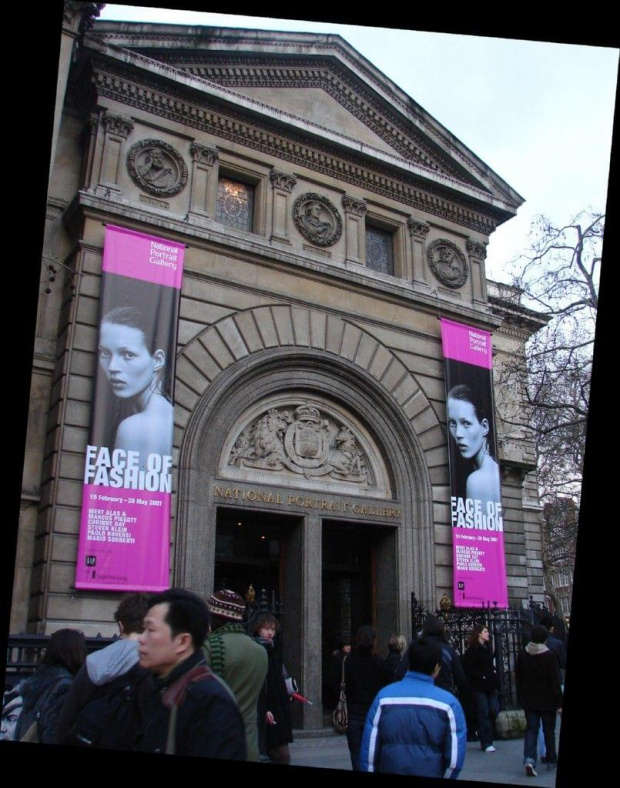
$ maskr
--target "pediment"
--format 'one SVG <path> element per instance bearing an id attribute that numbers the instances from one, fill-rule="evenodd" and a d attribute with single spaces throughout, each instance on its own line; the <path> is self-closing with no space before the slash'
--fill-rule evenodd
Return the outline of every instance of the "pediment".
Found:
<path id="1" fill-rule="evenodd" d="M 512 212 L 524 201 L 514 190 L 412 99 L 339 36 L 330 36 L 214 28 L 191 28 L 176 26 L 97 22 L 92 37 L 103 43 L 130 50 L 200 83 L 220 88 L 219 100 L 228 99 L 238 110 L 244 103 L 248 110 L 260 114 L 262 107 L 282 123 L 320 136 L 327 131 L 331 143 L 356 146 L 367 156 L 386 156 L 405 167 L 414 167 L 419 177 L 449 179 L 453 189 L 461 185 L 497 200 Z"/>

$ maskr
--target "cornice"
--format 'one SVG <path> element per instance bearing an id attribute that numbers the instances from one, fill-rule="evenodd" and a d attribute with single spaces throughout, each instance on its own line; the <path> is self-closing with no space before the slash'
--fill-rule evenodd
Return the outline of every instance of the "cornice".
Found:
<path id="1" fill-rule="evenodd" d="M 135 84 L 135 70 L 115 64 L 112 70 L 109 63 L 99 62 L 92 78 L 99 98 L 105 97 L 216 136 L 354 185 L 405 204 L 418 211 L 431 214 L 485 235 L 490 235 L 496 228 L 499 217 L 493 217 L 490 204 L 488 213 L 483 213 L 471 198 L 459 194 L 459 205 L 449 195 L 449 184 L 444 190 L 437 184 L 418 185 L 419 178 L 408 172 L 408 178 L 395 176 L 394 169 L 381 162 L 374 160 L 371 168 L 367 157 L 353 151 L 345 151 L 336 144 L 318 137 L 308 143 L 308 135 L 287 126 L 285 136 L 276 122 L 254 117 L 249 121 L 247 114 L 232 104 L 217 109 L 219 102 L 211 97 L 210 106 L 201 105 L 188 96 L 188 86 L 166 84 L 165 95 L 156 78 L 141 73 L 141 86 Z"/>
<path id="2" fill-rule="evenodd" d="M 387 122 L 392 127 L 382 134 L 391 146 L 403 145 L 410 149 L 412 133 L 422 150 L 441 163 L 450 171 L 459 173 L 461 182 L 492 184 L 492 191 L 516 209 L 524 199 L 463 144 L 375 66 L 337 34 L 291 33 L 210 27 L 191 27 L 175 25 L 125 25 L 121 29 L 117 23 L 99 23 L 91 37 L 101 44 L 124 48 L 127 53 L 145 52 L 160 62 L 173 63 L 178 72 L 193 73 L 216 66 L 233 69 L 235 74 L 228 77 L 238 84 L 264 84 L 266 72 L 276 73 L 278 79 L 296 77 L 308 68 L 312 82 L 305 84 L 323 87 L 340 101 L 352 87 L 354 93 L 346 99 L 373 109 L 381 123 Z M 331 85 L 324 81 L 316 82 L 317 66 L 329 70 Z M 258 69 L 264 74 L 262 82 L 256 82 L 253 72 Z M 370 125 L 372 116 L 365 114 L 364 121 Z M 408 159 L 411 155 L 410 150 L 402 154 Z M 332 92 L 338 83 L 339 91 Z"/>

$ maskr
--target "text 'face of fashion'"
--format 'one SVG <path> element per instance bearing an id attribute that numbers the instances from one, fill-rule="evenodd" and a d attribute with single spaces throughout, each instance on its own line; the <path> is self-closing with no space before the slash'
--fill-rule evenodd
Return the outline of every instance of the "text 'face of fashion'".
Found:
<path id="1" fill-rule="evenodd" d="M 486 444 L 485 439 L 489 431 L 489 427 L 487 419 L 479 421 L 472 403 L 462 400 L 448 398 L 447 416 L 450 433 L 455 441 L 460 454 L 463 458 L 470 459 L 475 457 L 484 449 Z"/>
<path id="2" fill-rule="evenodd" d="M 144 620 L 144 630 L 139 639 L 139 663 L 142 667 L 152 670 L 156 675 L 164 676 L 172 670 L 179 660 L 179 648 L 181 635 L 172 636 L 170 626 L 164 621 L 169 608 L 169 603 L 163 603 L 154 606 L 149 610 Z"/>
<path id="3" fill-rule="evenodd" d="M 142 330 L 131 326 L 103 322 L 100 329 L 99 362 L 107 377 L 116 396 L 125 399 L 135 398 L 148 389 L 153 382 L 157 363 L 155 357 L 151 355 L 145 343 Z"/>

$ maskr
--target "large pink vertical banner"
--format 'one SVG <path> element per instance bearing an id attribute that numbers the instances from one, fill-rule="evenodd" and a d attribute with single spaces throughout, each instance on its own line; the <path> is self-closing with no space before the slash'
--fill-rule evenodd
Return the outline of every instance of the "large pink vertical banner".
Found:
<path id="1" fill-rule="evenodd" d="M 462 607 L 508 607 L 500 478 L 496 447 L 493 397 L 491 336 L 488 332 L 469 326 L 442 319 L 441 325 L 446 377 L 446 407 L 449 436 L 450 485 L 451 489 L 450 505 L 453 545 L 454 599 L 456 605 Z"/>
<path id="2" fill-rule="evenodd" d="M 172 454 L 174 414 L 173 401 L 174 364 L 184 246 L 175 242 L 109 225 L 106 229 L 102 271 L 101 304 L 90 436 L 86 450 L 80 530 L 75 586 L 79 589 L 157 591 L 169 587 L 169 558 Z"/>

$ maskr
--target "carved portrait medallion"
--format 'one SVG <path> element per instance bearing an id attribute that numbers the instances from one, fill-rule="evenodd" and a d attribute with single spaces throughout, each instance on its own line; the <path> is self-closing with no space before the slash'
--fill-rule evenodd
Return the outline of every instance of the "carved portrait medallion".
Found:
<path id="1" fill-rule="evenodd" d="M 455 243 L 444 239 L 437 239 L 428 245 L 427 257 L 430 268 L 437 279 L 445 286 L 456 289 L 464 285 L 468 277 L 468 264 L 464 254 Z"/>
<path id="2" fill-rule="evenodd" d="M 338 210 L 329 199 L 316 193 L 305 193 L 296 199 L 293 206 L 293 218 L 295 225 L 304 238 L 313 244 L 325 247 L 334 245 L 341 237 L 343 226 L 342 219 Z"/>
<path id="3" fill-rule="evenodd" d="M 182 157 L 172 146 L 161 140 L 148 139 L 137 142 L 130 149 L 127 156 L 127 166 L 129 174 L 136 185 L 147 193 L 157 196 L 173 196 L 182 191 L 188 180 L 188 170 Z"/>

